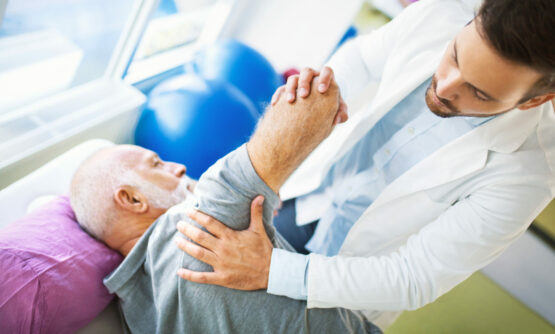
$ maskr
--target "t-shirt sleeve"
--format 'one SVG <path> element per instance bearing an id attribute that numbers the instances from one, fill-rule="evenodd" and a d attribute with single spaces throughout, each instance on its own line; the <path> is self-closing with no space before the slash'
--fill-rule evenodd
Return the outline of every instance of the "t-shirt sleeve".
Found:
<path id="1" fill-rule="evenodd" d="M 245 143 L 238 148 L 219 160 L 202 175 L 195 189 L 197 199 L 196 208 L 220 221 L 235 230 L 242 230 L 248 228 L 250 221 L 250 208 L 252 200 L 258 195 L 263 195 L 265 199 L 264 203 L 263 218 L 266 230 L 270 238 L 274 243 L 275 231 L 272 225 L 273 212 L 279 206 L 279 197 L 265 183 L 258 175 L 252 166 Z"/>

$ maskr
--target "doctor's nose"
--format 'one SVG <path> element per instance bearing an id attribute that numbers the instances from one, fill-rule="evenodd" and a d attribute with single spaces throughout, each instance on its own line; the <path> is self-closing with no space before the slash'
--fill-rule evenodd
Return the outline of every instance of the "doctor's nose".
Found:
<path id="1" fill-rule="evenodd" d="M 463 83 L 462 76 L 461 78 L 460 72 L 456 71 L 451 71 L 445 78 L 437 80 L 436 93 L 439 98 L 451 101 L 455 100 L 459 95 L 459 91 Z"/>

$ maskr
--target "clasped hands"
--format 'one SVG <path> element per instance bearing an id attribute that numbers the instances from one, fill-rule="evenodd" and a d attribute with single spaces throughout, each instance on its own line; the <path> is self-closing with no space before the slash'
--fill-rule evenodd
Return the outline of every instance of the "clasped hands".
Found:
<path id="1" fill-rule="evenodd" d="M 183 279 L 198 283 L 213 284 L 240 290 L 255 290 L 267 288 L 273 246 L 265 231 L 262 216 L 263 196 L 258 196 L 251 202 L 251 219 L 249 228 L 241 231 L 236 231 L 228 227 L 219 221 L 199 211 L 193 210 L 187 215 L 207 230 L 205 231 L 183 221 L 177 224 L 177 229 L 190 239 L 179 237 L 175 240 L 178 247 L 193 257 L 212 266 L 214 272 L 198 272 L 183 268 L 179 268 L 177 274 Z M 292 105 L 298 98 L 305 99 L 315 93 L 310 91 L 316 88 L 320 94 L 325 94 L 334 83 L 333 72 L 329 67 L 324 67 L 321 73 L 315 70 L 308 68 L 303 69 L 300 74 L 289 77 L 287 83 L 276 90 L 271 103 L 272 108 L 282 101 L 284 95 L 286 101 Z M 281 179 L 265 179 L 265 175 L 275 176 L 275 172 L 263 170 L 268 164 L 263 162 L 263 157 L 259 159 L 251 152 L 249 153 L 253 166 L 261 178 L 276 192 L 284 181 L 297 166 L 291 166 L 292 169 L 284 173 Z M 347 120 L 347 106 L 338 92 L 339 96 L 335 112 L 330 128 Z M 329 132 L 324 131 L 319 136 L 310 150 L 314 148 Z M 258 138 L 256 133 L 248 144 L 256 151 L 258 143 L 250 143 Z M 257 129 L 264 128 L 264 119 Z M 303 160 L 309 152 L 301 156 L 299 163 Z M 313 79 L 319 75 L 317 86 Z M 314 112 L 311 110 L 302 110 L 298 112 Z M 261 142 L 258 146 L 272 144 Z M 296 147 L 291 151 L 299 151 Z"/>

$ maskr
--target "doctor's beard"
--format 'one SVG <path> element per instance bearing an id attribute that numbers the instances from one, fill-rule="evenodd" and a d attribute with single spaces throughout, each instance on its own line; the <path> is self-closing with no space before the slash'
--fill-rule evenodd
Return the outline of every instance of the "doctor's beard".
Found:
<path id="1" fill-rule="evenodd" d="M 453 117 L 457 116 L 461 116 L 461 112 L 454 107 L 449 101 L 442 98 L 438 97 L 436 93 L 437 85 L 437 80 L 434 74 L 430 84 L 426 91 L 425 98 L 426 103 L 430 111 L 431 111 L 436 115 L 443 118 Z"/>

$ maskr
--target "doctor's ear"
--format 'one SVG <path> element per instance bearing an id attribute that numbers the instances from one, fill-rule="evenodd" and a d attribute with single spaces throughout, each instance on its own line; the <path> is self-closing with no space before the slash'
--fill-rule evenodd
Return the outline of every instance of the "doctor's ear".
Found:
<path id="1" fill-rule="evenodd" d="M 114 194 L 114 200 L 117 206 L 123 209 L 131 212 L 140 214 L 146 212 L 148 209 L 148 202 L 146 198 L 143 194 L 133 187 L 129 186 L 122 186 L 117 188 Z"/>
<path id="2" fill-rule="evenodd" d="M 555 92 L 551 92 L 553 93 L 549 93 L 531 98 L 518 106 L 518 109 L 525 110 L 527 110 L 538 106 L 555 98 Z"/>

